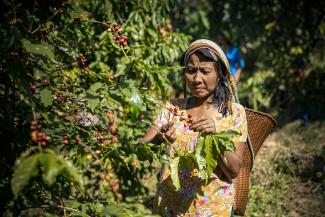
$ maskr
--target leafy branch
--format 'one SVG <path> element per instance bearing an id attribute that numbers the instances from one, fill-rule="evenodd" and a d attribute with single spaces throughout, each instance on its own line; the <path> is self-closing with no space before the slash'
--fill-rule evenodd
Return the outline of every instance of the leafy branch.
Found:
<path id="1" fill-rule="evenodd" d="M 200 178 L 204 179 L 207 185 L 209 178 L 218 165 L 218 158 L 224 156 L 225 152 L 228 151 L 235 152 L 236 148 L 232 140 L 233 137 L 240 135 L 237 131 L 223 131 L 218 133 L 214 134 L 199 135 L 198 141 L 196 146 L 194 152 L 180 153 L 176 153 L 175 157 L 171 159 L 169 165 L 171 173 L 171 178 L 176 189 L 176 190 L 180 190 L 180 182 L 178 174 L 179 174 L 180 170 L 179 168 L 186 169 L 193 169 L 193 165 L 198 171 L 199 177 Z"/>

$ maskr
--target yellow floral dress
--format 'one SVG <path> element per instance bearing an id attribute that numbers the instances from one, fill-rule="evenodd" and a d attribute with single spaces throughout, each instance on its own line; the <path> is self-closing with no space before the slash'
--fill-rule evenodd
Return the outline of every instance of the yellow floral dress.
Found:
<path id="1" fill-rule="evenodd" d="M 233 203 L 233 195 L 234 191 L 232 183 L 223 182 L 214 173 L 209 179 L 209 183 L 205 186 L 205 181 L 199 177 L 195 168 L 191 169 L 183 170 L 179 172 L 179 177 L 181 185 L 180 189 L 176 191 L 172 183 L 169 170 L 167 166 L 163 166 L 161 171 L 159 183 L 154 205 L 154 210 L 163 216 L 213 216 L 230 217 Z M 176 139 L 175 143 L 184 151 L 193 151 L 198 139 L 198 133 L 189 129 L 185 121 L 174 115 L 166 109 L 162 109 L 157 118 L 155 124 L 160 127 L 172 120 L 176 129 Z M 229 130 L 234 130 L 241 133 L 240 136 L 233 138 L 233 142 L 245 142 L 247 137 L 247 126 L 245 110 L 240 104 L 232 103 L 232 109 L 233 113 L 223 117 L 221 113 L 216 112 L 215 117 L 217 132 Z M 180 109 L 179 113 L 186 112 L 186 101 L 183 99 L 175 99 L 170 102 L 173 106 L 178 106 Z M 171 148 L 167 148 L 170 157 L 173 154 Z"/>

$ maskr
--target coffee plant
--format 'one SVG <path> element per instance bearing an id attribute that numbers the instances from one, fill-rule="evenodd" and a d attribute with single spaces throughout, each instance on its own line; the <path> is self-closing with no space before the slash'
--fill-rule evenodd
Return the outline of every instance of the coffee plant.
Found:
<path id="1" fill-rule="evenodd" d="M 139 142 L 155 116 L 158 109 L 149 99 L 164 99 L 174 94 L 170 88 L 170 80 L 178 79 L 180 69 L 176 63 L 189 42 L 190 37 L 173 31 L 168 15 L 173 4 L 172 0 L 159 2 L 155 0 L 99 1 L 68 0 L 62 1 L 8 1 L 1 1 L 1 61 L 0 66 L 1 80 L 0 93 L 1 115 L 1 141 L 2 139 L 0 188 L 1 194 L 1 211 L 4 215 L 51 216 L 140 216 L 151 215 L 151 211 L 143 205 L 148 189 L 140 182 L 144 175 L 152 173 L 156 160 L 155 147 L 149 144 L 145 146 Z"/>

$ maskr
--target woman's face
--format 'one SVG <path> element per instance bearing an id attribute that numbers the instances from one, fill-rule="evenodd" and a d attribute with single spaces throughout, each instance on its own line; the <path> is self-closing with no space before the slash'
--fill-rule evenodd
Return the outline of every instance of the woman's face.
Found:
<path id="1" fill-rule="evenodd" d="M 200 98 L 206 98 L 210 97 L 213 93 L 217 85 L 218 77 L 215 66 L 213 61 L 205 57 L 200 53 L 197 52 L 191 55 L 187 63 L 183 79 L 184 79 L 186 84 L 190 91 L 195 97 Z"/>

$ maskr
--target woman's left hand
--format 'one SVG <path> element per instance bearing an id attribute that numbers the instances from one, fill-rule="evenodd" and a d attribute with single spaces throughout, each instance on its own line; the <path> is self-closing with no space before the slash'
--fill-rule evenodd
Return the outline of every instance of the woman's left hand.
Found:
<path id="1" fill-rule="evenodd" d="M 205 117 L 202 117 L 198 118 L 194 118 L 190 127 L 192 130 L 204 133 L 215 133 L 216 131 L 215 121 L 210 118 Z"/>

